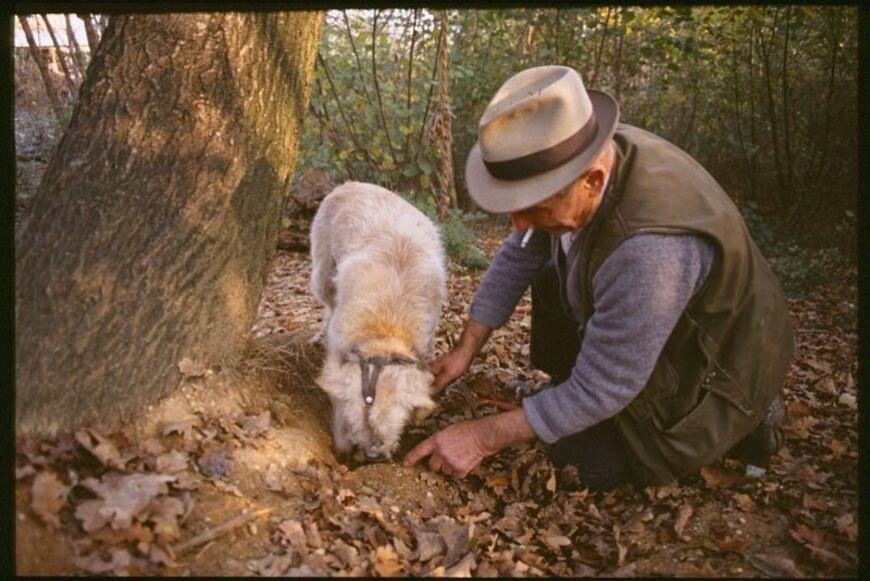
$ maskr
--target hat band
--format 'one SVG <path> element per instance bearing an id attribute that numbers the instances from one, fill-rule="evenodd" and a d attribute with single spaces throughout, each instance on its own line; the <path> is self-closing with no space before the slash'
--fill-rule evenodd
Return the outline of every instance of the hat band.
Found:
<path id="1" fill-rule="evenodd" d="M 578 155 L 593 141 L 598 129 L 598 124 L 594 112 L 584 125 L 575 133 L 556 145 L 521 157 L 497 162 L 483 161 L 488 171 L 494 178 L 509 181 L 520 180 L 552 170 L 566 163 Z"/>

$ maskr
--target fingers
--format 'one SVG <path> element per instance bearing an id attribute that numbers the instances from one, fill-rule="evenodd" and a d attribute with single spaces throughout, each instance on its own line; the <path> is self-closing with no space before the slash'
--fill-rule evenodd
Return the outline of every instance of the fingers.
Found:
<path id="1" fill-rule="evenodd" d="M 405 457 L 403 461 L 403 466 L 409 467 L 415 464 L 416 462 L 430 454 L 434 451 L 435 447 L 434 441 L 432 437 L 430 437 L 420 443 L 411 450 Z"/>
<path id="2" fill-rule="evenodd" d="M 431 454 L 429 461 L 429 465 L 430 469 L 436 472 L 441 471 L 445 464 L 445 460 L 438 452 Z"/>

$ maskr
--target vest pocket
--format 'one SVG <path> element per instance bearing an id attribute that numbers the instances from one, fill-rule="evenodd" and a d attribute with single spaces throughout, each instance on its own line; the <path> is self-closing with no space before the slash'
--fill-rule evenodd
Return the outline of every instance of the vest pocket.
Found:
<path id="1" fill-rule="evenodd" d="M 751 406 L 740 388 L 722 371 L 714 367 L 702 383 L 699 401 L 689 412 L 670 426 L 665 425 L 658 413 L 652 413 L 652 422 L 657 430 L 670 436 L 689 435 L 697 433 L 701 427 L 705 431 L 712 430 L 718 434 L 717 439 L 723 438 L 729 439 L 729 432 L 743 433 L 743 421 L 738 421 L 736 426 L 731 426 L 732 418 L 749 420 L 755 416 Z"/>

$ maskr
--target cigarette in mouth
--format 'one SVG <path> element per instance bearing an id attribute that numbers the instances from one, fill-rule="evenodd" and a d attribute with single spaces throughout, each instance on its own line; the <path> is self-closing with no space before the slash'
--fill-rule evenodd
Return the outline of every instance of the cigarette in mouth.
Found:
<path id="1" fill-rule="evenodd" d="M 520 244 L 521 248 L 525 248 L 531 237 L 534 231 L 534 227 L 530 227 L 526 230 L 525 234 L 522 239 Z"/>

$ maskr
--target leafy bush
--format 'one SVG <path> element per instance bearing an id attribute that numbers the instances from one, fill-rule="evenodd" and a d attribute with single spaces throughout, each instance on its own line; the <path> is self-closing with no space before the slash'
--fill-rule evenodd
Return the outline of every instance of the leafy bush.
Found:
<path id="1" fill-rule="evenodd" d="M 437 219 L 435 199 L 431 195 L 423 199 L 402 195 L 410 202 L 430 218 L 439 228 L 442 242 L 449 257 L 458 263 L 470 268 L 481 269 L 486 268 L 489 262 L 483 252 L 478 245 L 477 237 L 468 224 L 483 219 L 487 216 L 481 212 L 475 212 L 465 213 L 458 209 L 451 209 L 447 219 L 441 222 Z"/>

